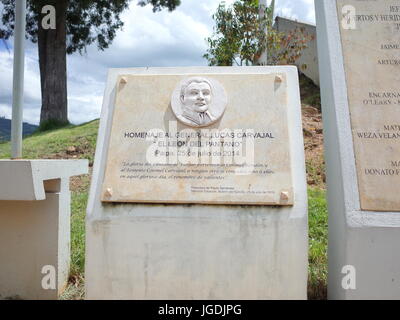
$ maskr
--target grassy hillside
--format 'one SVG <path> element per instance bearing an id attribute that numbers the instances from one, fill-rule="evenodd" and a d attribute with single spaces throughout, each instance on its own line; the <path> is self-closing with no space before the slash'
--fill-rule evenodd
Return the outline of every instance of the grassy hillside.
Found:
<path id="1" fill-rule="evenodd" d="M 77 126 L 71 125 L 62 129 L 44 132 L 40 133 L 36 133 L 24 139 L 23 144 L 23 158 L 28 159 L 62 159 L 66 158 L 77 159 L 89 159 L 92 163 L 94 156 L 94 151 L 96 142 L 99 120 L 95 120 L 91 122 Z M 0 158 L 10 158 L 10 143 L 0 143 Z"/>
<path id="2" fill-rule="evenodd" d="M 35 134 L 25 139 L 23 145 L 23 157 L 33 159 L 58 159 L 62 158 L 77 159 L 89 159 L 92 166 L 99 122 L 96 120 L 79 126 L 72 125 L 62 129 Z M 325 194 L 321 183 L 315 184 L 310 183 L 309 196 L 309 242 L 310 246 L 309 253 L 309 298 L 314 299 L 326 298 L 327 253 L 327 216 Z M 71 178 L 72 203 L 71 230 L 71 268 L 69 285 L 62 299 L 79 299 L 84 298 L 84 285 L 85 233 L 85 213 L 90 182 L 90 175 Z M 318 140 L 316 135 L 307 136 L 305 133 L 306 147 L 310 144 L 312 152 L 306 152 L 307 157 L 315 157 L 317 148 L 312 147 Z M 10 158 L 10 143 L 0 143 L 0 158 Z M 313 170 L 309 170 L 309 179 L 314 181 L 316 176 L 321 176 Z M 313 160 L 307 159 L 308 163 L 315 165 Z M 322 156 L 318 152 L 317 159 Z M 316 116 L 312 115 L 311 120 Z"/>

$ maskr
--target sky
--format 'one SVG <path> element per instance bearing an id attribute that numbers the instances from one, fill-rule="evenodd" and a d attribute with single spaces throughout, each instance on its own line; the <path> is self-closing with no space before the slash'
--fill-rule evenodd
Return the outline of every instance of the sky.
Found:
<path id="1" fill-rule="evenodd" d="M 133 0 L 128 10 L 123 13 L 122 18 L 124 26 L 118 33 L 111 46 L 106 51 L 98 51 L 96 46 L 89 46 L 84 56 L 77 53 L 68 56 L 67 61 L 68 83 L 68 114 L 70 122 L 78 124 L 99 118 L 101 110 L 103 93 L 109 68 L 132 67 L 206 66 L 207 62 L 202 56 L 207 50 L 206 38 L 212 35 L 214 23 L 212 16 L 221 0 L 181 0 L 182 4 L 173 12 L 164 11 L 153 14 L 151 6 L 141 7 L 137 5 L 137 1 Z M 34 124 L 39 124 L 41 106 L 40 77 L 38 62 L 37 46 L 27 41 L 26 46 L 25 71 L 24 110 L 24 121 Z M 10 39 L 10 52 L 0 42 L 0 116 L 11 118 L 13 54 L 12 49 L 12 39 Z M 314 0 L 276 0 L 276 15 L 315 24 Z M 235 0 L 226 0 L 227 5 Z M 3 10 L 0 6 L 0 16 Z"/>

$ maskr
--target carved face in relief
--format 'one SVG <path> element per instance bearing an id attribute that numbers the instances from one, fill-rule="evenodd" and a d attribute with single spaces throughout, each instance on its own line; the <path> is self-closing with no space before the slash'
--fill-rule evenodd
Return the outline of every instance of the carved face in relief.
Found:
<path id="1" fill-rule="evenodd" d="M 203 79 L 195 79 L 190 81 L 187 86 L 182 87 L 181 97 L 181 101 L 185 109 L 188 109 L 200 113 L 208 111 L 211 101 L 212 97 L 212 93 L 211 84 L 207 81 Z"/>
<path id="2" fill-rule="evenodd" d="M 183 123 L 192 127 L 204 127 L 213 124 L 221 118 L 225 110 L 227 102 L 226 94 L 221 84 L 215 80 L 208 79 L 200 77 L 194 77 L 183 80 L 175 90 L 172 96 L 171 105 L 174 113 L 178 120 Z"/>

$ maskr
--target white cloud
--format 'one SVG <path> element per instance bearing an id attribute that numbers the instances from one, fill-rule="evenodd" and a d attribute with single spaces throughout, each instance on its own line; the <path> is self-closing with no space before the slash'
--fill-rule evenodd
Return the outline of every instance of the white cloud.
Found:
<path id="1" fill-rule="evenodd" d="M 24 94 L 24 120 L 33 123 L 38 123 L 40 115 L 41 96 L 40 85 L 39 70 L 37 57 L 32 51 L 28 49 L 25 61 L 25 71 Z M 0 51 L 0 106 L 1 104 L 0 112 L 0 116 L 5 116 L 9 118 L 11 114 L 13 83 L 13 58 L 12 51 L 10 54 L 6 51 Z"/>
<path id="2" fill-rule="evenodd" d="M 314 0 L 276 0 L 276 13 L 277 15 L 310 23 L 315 24 L 315 19 Z"/>
<path id="3" fill-rule="evenodd" d="M 0 102 L 0 117 L 4 117 L 3 116 L 9 119 L 11 119 L 11 108 L 6 104 L 1 104 Z"/>
<path id="4" fill-rule="evenodd" d="M 69 117 L 70 121 L 77 124 L 91 120 L 100 116 L 102 99 L 108 68 L 121 67 L 164 66 L 189 66 L 208 65 L 202 57 L 207 48 L 205 38 L 211 35 L 214 23 L 211 17 L 220 2 L 219 0 L 182 0 L 182 4 L 173 13 L 165 11 L 153 13 L 150 6 L 140 7 L 136 5 L 136 1 L 132 1 L 129 10 L 123 13 L 122 18 L 125 24 L 123 29 L 119 31 L 112 45 L 105 51 L 99 52 L 95 46 L 88 47 L 86 55 L 75 54 L 67 58 L 68 68 L 68 87 Z M 38 124 L 40 115 L 40 80 L 37 53 L 37 47 L 27 42 L 24 121 Z M 0 116 L 5 115 L 9 117 L 11 113 L 12 89 L 12 55 L 0 47 Z M 276 0 L 278 14 L 313 23 L 315 19 L 313 0 Z M 235 0 L 226 0 L 226 4 L 231 4 Z"/>

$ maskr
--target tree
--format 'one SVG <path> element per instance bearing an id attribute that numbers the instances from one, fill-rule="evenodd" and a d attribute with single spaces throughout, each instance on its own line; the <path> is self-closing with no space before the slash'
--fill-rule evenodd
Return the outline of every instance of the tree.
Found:
<path id="1" fill-rule="evenodd" d="M 268 64 L 272 65 L 285 64 L 294 64 L 301 55 L 302 50 L 306 48 L 308 43 L 312 38 L 304 33 L 304 30 L 296 29 L 288 33 L 279 32 L 273 28 L 273 14 L 275 1 L 272 1 L 271 5 L 265 9 L 265 13 L 260 15 L 259 0 L 236 0 L 232 5 L 227 7 L 224 1 L 219 5 L 216 12 L 213 16 L 215 23 L 214 32 L 212 36 L 206 39 L 208 43 L 209 48 L 204 56 L 208 61 L 209 65 L 230 66 L 234 64 L 239 65 L 255 65 L 260 64 L 260 58 L 265 50 L 268 54 Z"/>
<path id="2" fill-rule="evenodd" d="M 130 0 L 27 0 L 27 37 L 33 42 L 38 44 L 41 85 L 42 102 L 40 122 L 43 127 L 47 122 L 60 125 L 68 123 L 67 86 L 66 54 L 71 54 L 75 52 L 83 53 L 88 45 L 96 43 L 99 50 L 103 50 L 109 47 L 116 35 L 117 30 L 124 26 L 119 16 L 128 7 Z M 15 0 L 0 0 L 4 5 L 2 20 L 3 26 L 0 26 L 0 38 L 7 39 L 12 36 L 14 28 L 14 20 Z M 154 12 L 167 8 L 172 11 L 180 4 L 180 0 L 141 0 L 137 2 L 141 7 L 151 3 Z M 52 12 L 47 9 L 49 4 L 55 8 L 55 28 L 43 28 L 44 19 L 51 21 Z"/>

